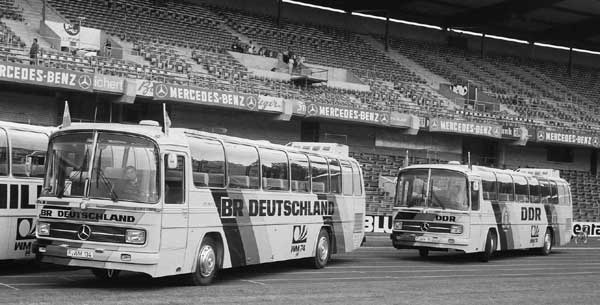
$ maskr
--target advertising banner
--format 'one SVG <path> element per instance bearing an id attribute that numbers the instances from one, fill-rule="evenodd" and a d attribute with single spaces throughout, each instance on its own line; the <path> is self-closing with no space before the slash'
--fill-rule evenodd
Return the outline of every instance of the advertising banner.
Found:
<path id="1" fill-rule="evenodd" d="M 594 238 L 600 237 L 600 222 L 573 222 L 572 229 L 572 236 L 576 236 L 583 233 L 587 234 L 588 237 L 596 237 Z"/>
<path id="2" fill-rule="evenodd" d="M 306 112 L 306 116 L 313 117 L 318 117 L 342 120 L 379 125 L 389 126 L 390 122 L 390 113 L 386 112 L 369 110 L 327 105 L 323 105 L 315 103 L 307 103 Z"/>
<path id="3" fill-rule="evenodd" d="M 82 27 L 77 23 L 72 24 L 55 22 L 46 20 L 45 25 L 55 33 L 59 38 L 61 47 L 72 47 L 80 49 L 93 50 L 100 50 L 103 42 L 101 40 L 101 30 L 87 27 Z"/>
<path id="4" fill-rule="evenodd" d="M 562 132 L 543 130 L 538 130 L 536 136 L 536 141 L 541 142 L 576 145 L 594 147 L 600 147 L 600 141 L 598 136 L 582 134 L 571 132 Z"/>
<path id="5" fill-rule="evenodd" d="M 28 84 L 43 86 L 64 88 L 82 91 L 92 91 L 93 83 L 93 74 L 69 70 L 42 67 L 9 62 L 0 62 L 0 80 L 5 81 Z"/>
<path id="6" fill-rule="evenodd" d="M 96 91 L 101 91 L 106 92 L 124 94 L 124 85 L 125 79 L 120 77 L 113 76 L 101 74 L 94 74 L 93 83 L 93 89 Z"/>
<path id="7" fill-rule="evenodd" d="M 500 138 L 502 135 L 502 128 L 498 125 L 475 122 L 463 121 L 458 121 L 446 119 L 435 118 L 431 118 L 429 122 L 429 131 L 434 132 L 440 132 L 461 134 L 481 136 L 496 138 Z"/>
<path id="8" fill-rule="evenodd" d="M 258 99 L 258 103 L 257 110 L 265 112 L 269 112 L 282 113 L 283 111 L 284 103 L 284 99 L 276 97 L 269 96 L 259 95 Z"/>
<path id="9" fill-rule="evenodd" d="M 190 103 L 215 106 L 253 111 L 258 111 L 258 100 L 257 96 L 243 93 L 236 93 L 218 90 L 192 87 L 172 84 L 156 83 L 154 86 L 154 100 L 160 100 L 186 102 Z"/>

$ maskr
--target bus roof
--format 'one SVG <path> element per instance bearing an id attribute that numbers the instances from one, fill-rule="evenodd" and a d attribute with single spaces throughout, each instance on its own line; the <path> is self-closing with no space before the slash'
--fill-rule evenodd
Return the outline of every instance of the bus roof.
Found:
<path id="1" fill-rule="evenodd" d="M 331 154 L 324 152 L 308 151 L 288 146 L 276 144 L 262 140 L 253 140 L 237 137 L 201 131 L 185 128 L 169 128 L 169 135 L 165 135 L 162 130 L 161 126 L 133 124 L 105 123 L 73 123 L 69 126 L 58 129 L 57 134 L 64 132 L 82 130 L 99 130 L 123 133 L 127 133 L 145 136 L 152 139 L 160 145 L 171 145 L 183 147 L 189 147 L 186 136 L 197 136 L 218 139 L 243 144 L 247 144 L 265 148 L 269 148 L 287 151 L 332 157 L 345 160 L 355 160 L 348 156 L 342 156 L 335 154 Z"/>
<path id="2" fill-rule="evenodd" d="M 469 175 L 480 176 L 484 173 L 507 174 L 513 176 L 530 177 L 538 179 L 544 179 L 554 181 L 560 181 L 565 183 L 569 183 L 567 181 L 559 177 L 545 176 L 534 175 L 527 173 L 523 172 L 519 172 L 507 169 L 500 169 L 488 167 L 480 166 L 474 166 L 470 169 L 468 165 L 450 164 L 420 164 L 416 165 L 412 165 L 401 169 L 403 170 L 410 169 L 428 168 L 437 169 L 443 169 L 456 171 Z"/>
<path id="3" fill-rule="evenodd" d="M 4 128 L 8 130 L 15 130 L 28 131 L 44 133 L 44 134 L 49 135 L 54 131 L 58 129 L 56 127 L 48 126 L 33 125 L 29 124 L 19 123 L 4 121 L 0 121 L 0 127 Z"/>

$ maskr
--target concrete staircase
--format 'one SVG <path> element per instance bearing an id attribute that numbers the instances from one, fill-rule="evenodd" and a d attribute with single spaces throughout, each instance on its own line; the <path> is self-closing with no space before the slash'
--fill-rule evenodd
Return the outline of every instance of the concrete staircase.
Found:
<path id="1" fill-rule="evenodd" d="M 40 36 L 40 23 L 42 19 L 43 4 L 41 0 L 19 0 L 14 2 L 16 6 L 23 9 L 24 22 L 13 20 L 3 19 L 7 26 L 25 42 L 28 48 L 30 46 L 34 38 L 37 38 L 39 46 L 44 49 L 48 49 L 52 47 L 50 42 Z M 61 16 L 47 4 L 46 11 L 46 16 L 48 20 L 59 22 L 65 22 L 65 19 Z"/>
<path id="2" fill-rule="evenodd" d="M 363 40 L 365 42 L 369 44 L 374 48 L 386 54 L 390 58 L 412 71 L 425 80 L 430 87 L 438 91 L 441 83 L 451 83 L 450 81 L 434 73 L 423 67 L 414 61 L 404 56 L 398 52 L 390 48 L 386 53 L 384 43 L 383 43 L 368 35 L 359 35 Z"/>

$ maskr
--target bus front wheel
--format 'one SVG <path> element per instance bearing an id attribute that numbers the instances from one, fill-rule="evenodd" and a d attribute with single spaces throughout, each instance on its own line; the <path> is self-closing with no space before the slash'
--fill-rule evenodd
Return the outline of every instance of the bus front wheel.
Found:
<path id="1" fill-rule="evenodd" d="M 488 231 L 488 232 L 484 249 L 483 248 L 484 251 L 480 253 L 480 261 L 484 262 L 488 262 L 489 260 L 492 256 L 496 248 L 496 236 L 494 232 L 492 231 Z"/>
<path id="2" fill-rule="evenodd" d="M 317 241 L 316 246 L 314 261 L 314 266 L 316 269 L 320 269 L 326 266 L 330 258 L 331 252 L 329 232 L 325 229 L 323 227 L 320 231 Z"/>
<path id="3" fill-rule="evenodd" d="M 553 236 L 551 230 L 549 230 L 547 229 L 544 236 L 544 242 L 542 247 L 540 248 L 539 249 L 539 253 L 544 256 L 546 256 L 550 254 L 552 249 L 553 243 Z"/>
<path id="4" fill-rule="evenodd" d="M 190 277 L 190 281 L 192 285 L 199 285 L 203 286 L 211 284 L 215 277 L 219 267 L 218 260 L 217 243 L 210 237 L 205 237 L 200 247 L 196 261 L 196 266 L 195 271 L 191 273 Z"/>

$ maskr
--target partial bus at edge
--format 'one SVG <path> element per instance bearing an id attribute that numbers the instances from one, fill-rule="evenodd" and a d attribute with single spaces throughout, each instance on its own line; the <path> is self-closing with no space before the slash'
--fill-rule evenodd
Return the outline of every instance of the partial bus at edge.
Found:
<path id="1" fill-rule="evenodd" d="M 488 261 L 496 251 L 520 249 L 532 249 L 543 255 L 548 255 L 554 246 L 565 245 L 571 239 L 572 206 L 570 186 L 565 180 L 558 177 L 535 176 L 522 172 L 484 167 L 453 164 L 442 165 L 416 165 L 402 168 L 398 176 L 391 237 L 393 246 L 398 249 L 416 249 L 422 257 L 428 256 L 431 251 L 457 251 L 467 253 L 477 253 L 481 261 Z"/>

